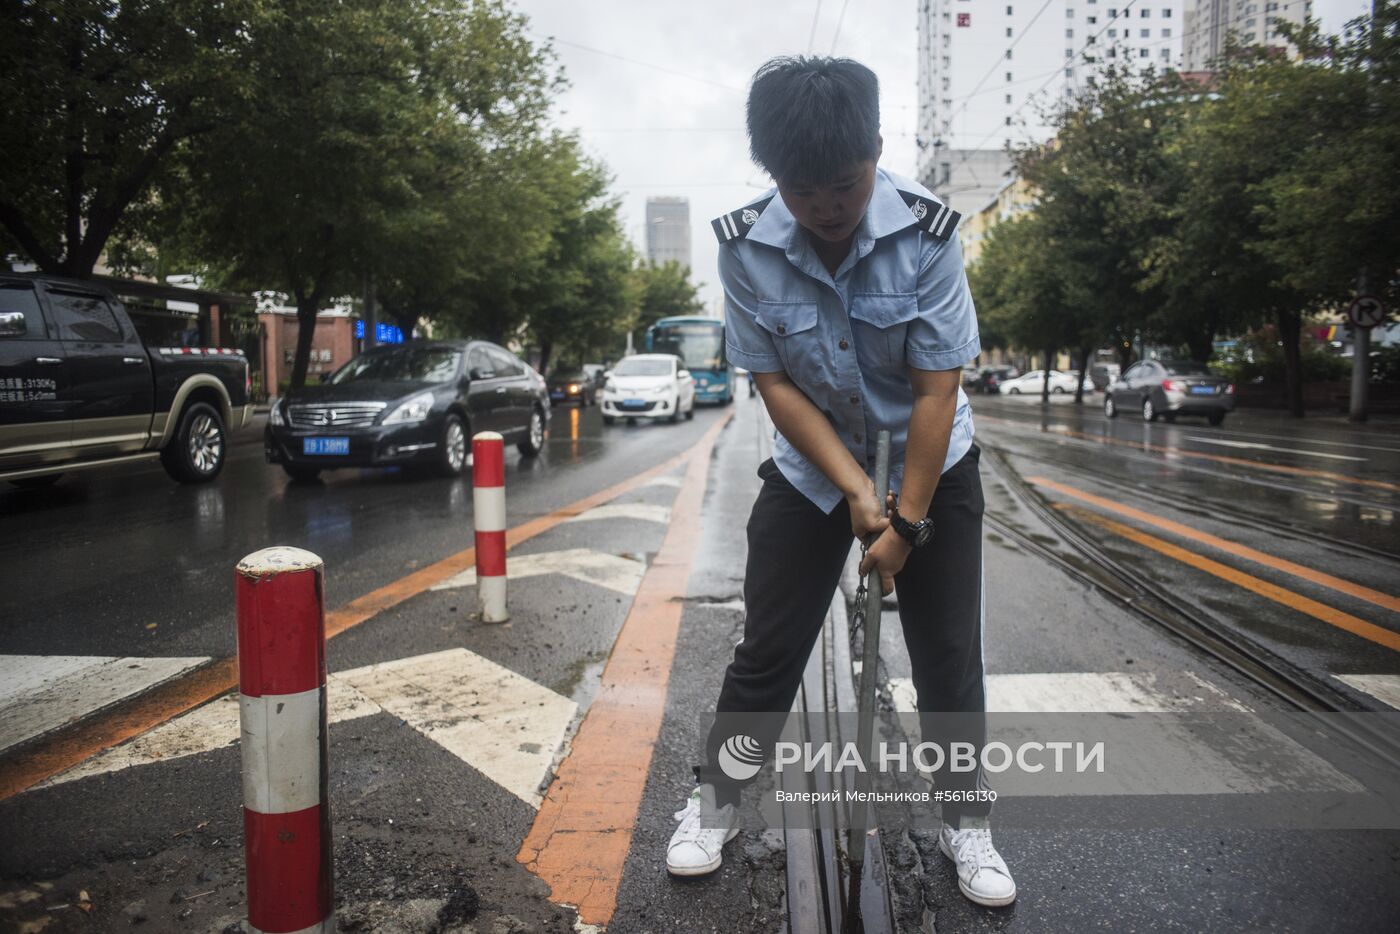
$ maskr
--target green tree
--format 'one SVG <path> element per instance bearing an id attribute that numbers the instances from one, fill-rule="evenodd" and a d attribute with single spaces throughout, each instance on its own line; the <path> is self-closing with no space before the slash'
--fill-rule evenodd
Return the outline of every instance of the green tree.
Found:
<path id="1" fill-rule="evenodd" d="M 150 189 L 169 167 L 172 153 L 181 145 L 202 146 L 212 130 L 230 118 L 230 105 L 248 92 L 253 39 L 265 23 L 265 5 L 254 0 L 170 0 L 158 3 L 117 3 L 106 0 L 68 0 L 62 3 L 29 2 L 6 2 L 0 10 L 0 56 L 6 72 L 0 91 L 0 219 L 10 242 L 45 272 L 87 278 L 115 234 L 133 237 L 148 232 Z"/>
<path id="2" fill-rule="evenodd" d="M 1094 346 L 1084 335 L 1095 327 L 1074 303 L 1076 286 L 1062 259 L 1066 245 L 1039 211 L 995 225 L 978 259 L 969 269 L 969 285 L 977 299 L 980 326 L 1002 335 L 1010 344 L 1042 355 L 1044 370 L 1052 369 L 1055 352 L 1064 346 L 1079 350 L 1087 344 Z M 1049 382 L 1047 378 L 1042 390 L 1042 399 L 1048 402 Z"/>
<path id="3" fill-rule="evenodd" d="M 549 246 L 530 281 L 517 291 L 517 302 L 528 309 L 528 333 L 539 352 L 541 370 L 546 372 L 558 349 L 574 357 L 620 347 L 637 314 L 630 272 L 635 258 L 618 218 L 618 203 L 607 195 L 608 178 L 601 168 L 578 157 L 572 146 L 565 154 L 572 157 L 573 167 L 563 164 L 549 188 L 550 201 L 557 206 L 551 215 L 553 222 Z"/>
<path id="4" fill-rule="evenodd" d="M 331 6 L 311 0 L 282 0 L 252 34 L 251 81 L 237 117 L 211 133 L 207 147 L 185 153 L 183 184 L 172 187 L 171 203 L 181 203 L 182 230 L 228 283 L 275 288 L 294 297 L 300 325 L 291 385 L 304 383 L 317 312 L 331 297 L 359 290 L 367 273 L 382 284 L 387 310 L 403 323 L 421 311 L 408 305 L 416 287 L 404 282 L 430 280 L 445 268 L 447 280 L 471 258 L 444 245 L 444 238 L 463 237 L 478 245 L 494 234 L 509 239 L 509 217 L 478 231 L 462 226 L 462 206 L 487 187 L 472 172 L 504 164 L 492 151 L 516 146 L 534 136 L 545 116 L 553 81 L 548 56 L 525 38 L 525 21 L 494 0 L 437 5 L 423 0 L 348 0 Z M 421 290 L 430 310 L 441 312 L 446 293 Z M 489 193 L 479 220 L 498 221 Z"/>
<path id="5" fill-rule="evenodd" d="M 641 346 L 646 330 L 657 321 L 664 317 L 700 314 L 703 310 L 703 305 L 698 296 L 698 286 L 691 281 L 689 268 L 672 260 L 659 264 L 645 262 L 637 265 L 633 273 L 638 305 L 638 316 L 633 330 L 634 344 Z"/>

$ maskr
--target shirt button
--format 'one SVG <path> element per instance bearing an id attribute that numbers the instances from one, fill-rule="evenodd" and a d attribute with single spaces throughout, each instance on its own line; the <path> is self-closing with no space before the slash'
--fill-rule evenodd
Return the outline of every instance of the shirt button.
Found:
<path id="1" fill-rule="evenodd" d="M 854 441 L 857 443 L 862 443 L 862 435 L 859 433 L 854 433 Z"/>
<path id="2" fill-rule="evenodd" d="M 777 332 L 780 334 L 786 334 L 786 326 L 783 324 L 778 324 L 777 327 Z"/>
<path id="3" fill-rule="evenodd" d="M 860 396 L 854 393 L 849 397 L 852 405 L 856 405 L 860 404 Z"/>
<path id="4" fill-rule="evenodd" d="M 840 350 L 845 350 L 849 348 L 849 342 L 845 339 L 841 339 L 838 345 Z"/>

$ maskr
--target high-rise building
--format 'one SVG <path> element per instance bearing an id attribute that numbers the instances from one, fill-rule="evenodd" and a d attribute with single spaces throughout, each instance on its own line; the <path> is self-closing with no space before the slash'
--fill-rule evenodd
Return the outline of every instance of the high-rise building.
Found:
<path id="1" fill-rule="evenodd" d="M 965 216 L 980 209 L 1000 192 L 1010 168 L 1008 148 L 1047 141 L 1054 131 L 1046 122 L 1044 110 L 1075 91 L 1106 64 L 1117 63 L 1139 67 L 1182 68 L 1183 0 L 919 0 L 919 179 Z"/>
<path id="2" fill-rule="evenodd" d="M 689 269 L 691 265 L 691 237 L 688 199 L 683 197 L 648 197 L 646 204 L 646 248 L 648 260 L 655 265 L 674 260 Z"/>
<path id="3" fill-rule="evenodd" d="M 1186 43 L 1184 53 L 1184 68 L 1188 71 L 1209 71 L 1214 61 L 1224 52 L 1229 35 L 1233 33 L 1236 42 L 1242 45 L 1256 45 L 1275 48 L 1294 54 L 1297 49 L 1287 42 L 1278 31 L 1279 24 L 1285 21 L 1299 27 L 1312 13 L 1312 0 L 1196 0 L 1186 15 Z"/>

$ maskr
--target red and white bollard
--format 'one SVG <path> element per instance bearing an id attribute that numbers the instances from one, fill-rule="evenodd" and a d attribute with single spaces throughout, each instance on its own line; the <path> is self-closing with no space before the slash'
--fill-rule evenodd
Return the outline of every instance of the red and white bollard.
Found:
<path id="1" fill-rule="evenodd" d="M 483 622 L 508 622 L 506 562 L 506 511 L 504 481 L 504 441 L 499 433 L 487 431 L 474 435 L 472 444 L 473 462 L 473 492 L 475 535 L 475 557 L 478 593 Z"/>
<path id="2" fill-rule="evenodd" d="M 273 547 L 250 554 L 236 566 L 236 595 L 244 806 L 244 823 L 249 925 L 258 934 L 334 931 L 328 786 L 326 671 L 322 560 L 312 553 L 292 547 Z"/>

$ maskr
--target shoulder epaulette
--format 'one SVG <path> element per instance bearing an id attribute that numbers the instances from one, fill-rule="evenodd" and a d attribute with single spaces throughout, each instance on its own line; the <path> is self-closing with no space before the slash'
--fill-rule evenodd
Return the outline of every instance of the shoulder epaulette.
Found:
<path id="1" fill-rule="evenodd" d="M 720 243 L 725 243 L 731 240 L 745 238 L 751 227 L 758 221 L 762 212 L 773 199 L 769 197 L 714 219 L 711 223 Z"/>
<path id="2" fill-rule="evenodd" d="M 953 234 L 962 215 L 933 198 L 897 188 L 916 219 L 920 229 L 946 242 Z"/>

